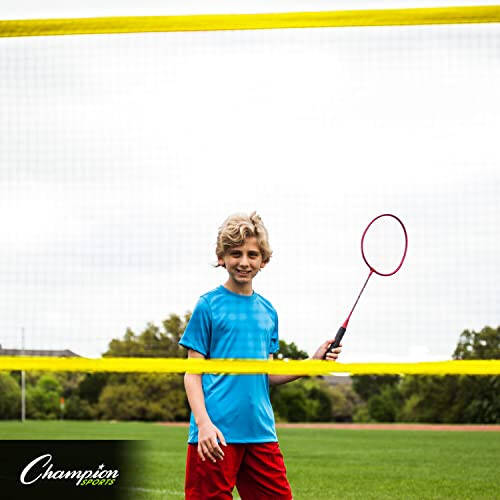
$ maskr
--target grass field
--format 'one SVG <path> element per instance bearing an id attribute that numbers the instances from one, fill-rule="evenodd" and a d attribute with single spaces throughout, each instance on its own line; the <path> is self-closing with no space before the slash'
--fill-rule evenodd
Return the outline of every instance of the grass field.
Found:
<path id="1" fill-rule="evenodd" d="M 312 429 L 279 429 L 278 434 L 295 500 L 348 499 L 500 499 L 500 433 L 493 432 L 371 431 Z M 31 421 L 24 424 L 13 422 L 0 422 L 0 439 L 130 439 L 147 441 L 136 463 L 141 465 L 133 479 L 133 500 L 182 499 L 184 471 L 187 429 L 142 423 L 76 422 L 61 421 L 41 422 Z"/>

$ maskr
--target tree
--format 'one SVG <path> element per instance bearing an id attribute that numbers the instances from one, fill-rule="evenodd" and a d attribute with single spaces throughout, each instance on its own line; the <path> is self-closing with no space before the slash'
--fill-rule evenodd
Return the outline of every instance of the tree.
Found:
<path id="1" fill-rule="evenodd" d="M 500 359 L 500 326 L 495 329 L 486 326 L 479 332 L 464 330 L 460 336 L 459 341 L 453 355 L 453 359 L 457 360 L 478 359 Z"/>
<path id="2" fill-rule="evenodd" d="M 148 323 L 146 327 L 138 336 L 128 327 L 122 340 L 114 339 L 109 343 L 108 350 L 102 355 L 108 357 L 112 356 L 117 357 L 187 357 L 186 349 L 179 345 L 178 343 L 191 316 L 191 312 L 187 312 L 182 319 L 177 314 L 171 314 L 167 319 L 162 322 L 163 331 L 158 327 L 152 323 Z"/>
<path id="3" fill-rule="evenodd" d="M 26 393 L 26 401 L 27 399 L 26 412 L 28 417 L 36 419 L 55 419 L 59 417 L 60 413 L 60 398 L 62 394 L 62 387 L 59 381 L 51 374 L 45 374 L 39 378 L 35 386 L 28 387 Z"/>
<path id="4" fill-rule="evenodd" d="M 306 359 L 309 357 L 307 352 L 301 350 L 297 347 L 295 343 L 291 342 L 290 345 L 283 340 L 279 340 L 279 348 L 278 352 L 274 354 L 275 359 L 291 359 L 295 360 Z"/>
<path id="5" fill-rule="evenodd" d="M 178 421 L 187 420 L 188 410 L 184 391 L 182 378 L 177 375 L 167 374 L 132 374 L 127 376 L 123 382 L 117 378 L 106 386 L 100 395 L 97 410 L 98 414 L 105 419 L 132 420 L 153 420 Z"/>
<path id="6" fill-rule="evenodd" d="M 311 417 L 316 414 L 319 403 L 316 401 L 308 400 L 309 391 L 304 384 L 304 378 L 289 384 L 277 386 L 275 385 L 270 387 L 270 394 L 271 400 L 277 419 L 291 422 L 310 421 Z M 293 342 L 289 344 L 283 340 L 279 340 L 279 350 L 274 355 L 274 359 L 308 359 L 308 354 L 304 351 L 300 350 Z"/>
<path id="7" fill-rule="evenodd" d="M 95 405 L 98 401 L 101 393 L 110 378 L 110 374 L 105 372 L 98 372 L 94 373 L 87 373 L 84 378 L 80 382 L 76 394 L 81 399 L 87 401 L 91 405 Z"/>
<path id="8" fill-rule="evenodd" d="M 302 422 L 315 421 L 320 404 L 318 399 L 313 399 L 309 397 L 311 387 L 307 387 L 303 378 L 288 384 L 277 386 L 272 386 L 271 400 L 275 411 L 279 420 L 284 420 L 290 422 Z"/>
<path id="9" fill-rule="evenodd" d="M 77 420 L 91 420 L 95 418 L 96 412 L 95 407 L 86 400 L 79 397 L 78 395 L 74 394 L 67 398 L 65 406 L 65 410 L 64 417 L 68 419 Z"/>
<path id="10" fill-rule="evenodd" d="M 80 383 L 78 396 L 92 404 L 97 403 L 95 409 L 97 415 L 105 419 L 134 420 L 186 420 L 188 416 L 188 404 L 183 385 L 183 376 L 178 374 L 90 374 Z M 182 318 L 174 313 L 160 323 L 162 328 L 150 322 L 140 334 L 136 334 L 128 327 L 122 339 L 113 339 L 109 344 L 108 349 L 102 356 L 112 357 L 187 357 L 187 351 L 178 343 L 191 316 L 189 311 Z"/>
<path id="11" fill-rule="evenodd" d="M 403 398 L 396 385 L 387 384 L 383 386 L 380 392 L 371 397 L 368 401 L 367 407 L 369 416 L 374 420 L 380 422 L 393 422 L 397 420 L 403 402 Z"/>
<path id="12" fill-rule="evenodd" d="M 353 389 L 364 401 L 368 401 L 372 397 L 381 393 L 386 386 L 394 386 L 398 384 L 400 379 L 399 375 L 355 375 L 351 377 Z"/>
<path id="13" fill-rule="evenodd" d="M 465 375 L 460 377 L 457 392 L 457 401 L 453 408 L 455 415 L 463 421 L 474 423 L 500 423 L 500 399 L 498 395 L 500 391 L 500 376 L 475 376 Z M 479 332 L 464 330 L 461 334 L 456 348 L 452 357 L 457 360 L 480 359 L 500 359 L 500 325 L 496 329 L 486 326 Z"/>
<path id="14" fill-rule="evenodd" d="M 292 422 L 320 422 L 343 421 L 352 421 L 354 412 L 360 403 L 360 399 L 353 390 L 350 384 L 334 386 L 329 385 L 326 381 L 319 378 L 303 378 L 288 384 L 271 387 L 271 399 L 277 420 Z"/>
<path id="15" fill-rule="evenodd" d="M 0 419 L 10 419 L 19 418 L 20 414 L 21 398 L 21 391 L 20 387 L 13 377 L 8 373 L 0 372 Z"/>
<path id="16" fill-rule="evenodd" d="M 355 410 L 360 401 L 358 396 L 353 391 L 351 385 L 339 386 L 332 386 L 320 377 L 304 377 L 298 380 L 285 385 L 271 386 L 270 391 L 271 399 L 277 419 L 292 422 L 339 421 L 351 421 Z M 288 343 L 283 340 L 279 340 L 279 352 L 273 356 L 280 359 L 306 359 L 310 356 L 294 343 Z"/>
<path id="17" fill-rule="evenodd" d="M 352 384 L 344 384 L 333 386 L 329 385 L 324 381 L 320 382 L 326 386 L 330 402 L 331 414 L 331 418 L 329 419 L 337 422 L 349 422 L 353 421 L 355 413 L 362 403 L 360 396 L 354 391 Z"/>
<path id="18" fill-rule="evenodd" d="M 401 385 L 401 391 L 405 400 L 399 418 L 406 421 L 425 422 L 461 423 L 500 423 L 500 376 L 476 376 L 466 375 L 452 376 L 445 376 L 406 376 Z M 486 326 L 479 332 L 466 330 L 462 332 L 452 357 L 457 360 L 478 359 L 500 359 L 500 326 L 495 329 Z"/>

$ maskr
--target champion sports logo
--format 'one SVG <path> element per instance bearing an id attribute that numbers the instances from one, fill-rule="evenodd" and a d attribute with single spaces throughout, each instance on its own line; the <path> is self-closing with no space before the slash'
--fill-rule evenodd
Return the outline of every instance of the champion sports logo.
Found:
<path id="1" fill-rule="evenodd" d="M 100 464 L 95 470 L 53 470 L 52 455 L 47 453 L 32 460 L 22 471 L 20 475 L 20 480 L 22 484 L 29 485 L 41 480 L 62 480 L 75 479 L 76 486 L 110 486 L 114 484 L 119 475 L 119 470 L 106 470 L 104 464 Z"/>

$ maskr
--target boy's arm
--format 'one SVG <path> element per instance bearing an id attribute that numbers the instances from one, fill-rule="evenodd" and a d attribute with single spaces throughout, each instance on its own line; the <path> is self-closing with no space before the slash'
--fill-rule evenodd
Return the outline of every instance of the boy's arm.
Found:
<path id="1" fill-rule="evenodd" d="M 225 447 L 226 443 L 222 433 L 212 422 L 206 410 L 204 395 L 202 385 L 202 375 L 186 373 L 184 377 L 184 383 L 187 396 L 198 430 L 198 453 L 203 462 L 206 455 L 215 463 L 217 458 L 223 459 L 224 454 L 217 441 L 217 437 Z M 205 358 L 202 354 L 189 348 L 188 351 L 188 358 Z"/>
<path id="2" fill-rule="evenodd" d="M 302 377 L 302 375 L 269 375 L 269 381 L 270 385 L 278 385 L 287 383 Z M 324 342 L 317 350 L 311 359 L 322 360 L 325 353 L 330 345 L 335 339 L 331 339 Z M 331 361 L 336 361 L 341 351 L 341 346 L 326 354 L 326 360 Z M 272 353 L 269 357 L 270 360 L 274 359 Z"/>
<path id="3" fill-rule="evenodd" d="M 276 375 L 270 374 L 269 377 L 269 384 L 272 385 L 278 385 L 287 383 L 302 377 L 301 375 Z M 273 360 L 273 354 L 269 354 L 269 360 Z"/>

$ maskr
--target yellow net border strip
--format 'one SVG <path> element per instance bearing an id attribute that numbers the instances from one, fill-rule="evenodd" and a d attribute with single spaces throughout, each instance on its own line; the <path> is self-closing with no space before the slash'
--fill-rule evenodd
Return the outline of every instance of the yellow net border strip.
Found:
<path id="1" fill-rule="evenodd" d="M 109 17 L 54 19 L 10 20 L 0 21 L 0 37 L 44 36 L 61 35 L 159 32 L 275 29 L 296 28 L 386 26 L 481 23 L 500 23 L 500 5 L 487 6 L 442 7 L 430 8 L 390 9 L 279 13 L 257 14 L 227 14 L 205 15 L 121 17 Z"/>
<path id="2" fill-rule="evenodd" d="M 255 374 L 259 373 L 301 375 L 326 375 L 336 373 L 359 374 L 408 374 L 431 375 L 461 374 L 476 375 L 500 375 L 500 360 L 472 360 L 410 363 L 344 363 L 313 360 L 266 361 L 256 360 L 217 360 L 166 358 L 102 358 L 98 359 L 15 356 L 1 356 L 0 361 L 0 371 L 15 371 L 19 370 L 44 371 L 99 372 L 183 373 Z"/>

